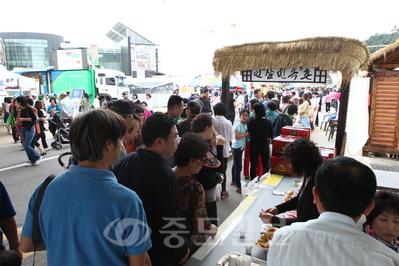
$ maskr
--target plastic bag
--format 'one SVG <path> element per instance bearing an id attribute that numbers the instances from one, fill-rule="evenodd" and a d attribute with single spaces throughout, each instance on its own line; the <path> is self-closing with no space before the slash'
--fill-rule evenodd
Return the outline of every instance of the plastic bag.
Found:
<path id="1" fill-rule="evenodd" d="M 243 181 L 241 181 L 242 195 L 244 198 L 249 195 L 254 194 L 256 194 L 256 189 L 257 189 L 262 186 L 262 182 L 270 175 L 269 171 L 268 173 L 266 173 L 260 177 L 256 177 L 247 184 Z"/>
<path id="2" fill-rule="evenodd" d="M 221 184 L 218 183 L 215 188 L 216 198 L 216 202 L 219 202 L 221 199 L 221 195 L 222 189 Z"/>
<path id="3" fill-rule="evenodd" d="M 247 188 L 247 185 L 245 181 L 241 181 L 241 187 L 242 191 L 241 194 L 243 198 L 247 197 L 248 195 L 253 194 L 253 191 Z"/>

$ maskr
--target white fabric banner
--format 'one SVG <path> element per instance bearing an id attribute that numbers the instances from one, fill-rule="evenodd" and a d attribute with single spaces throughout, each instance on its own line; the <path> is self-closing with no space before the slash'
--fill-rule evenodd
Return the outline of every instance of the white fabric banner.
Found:
<path id="1" fill-rule="evenodd" d="M 24 77 L 24 76 L 8 71 L 4 69 L 0 69 L 0 90 L 15 91 L 29 91 L 33 90 L 33 92 L 36 88 L 36 79 Z"/>
<path id="2" fill-rule="evenodd" d="M 359 78 L 356 74 L 356 76 L 352 78 L 350 85 L 350 91 L 349 96 L 347 117 L 346 130 L 347 135 L 346 148 L 347 155 L 354 155 L 359 152 L 361 152 L 363 147 L 368 139 L 369 121 L 368 102 L 368 98 L 370 82 L 370 78 Z"/>

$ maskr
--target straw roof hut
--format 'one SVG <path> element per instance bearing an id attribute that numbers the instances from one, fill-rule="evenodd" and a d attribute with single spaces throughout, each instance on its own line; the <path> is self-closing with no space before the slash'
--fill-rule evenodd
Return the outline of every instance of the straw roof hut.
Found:
<path id="1" fill-rule="evenodd" d="M 399 71 L 393 70 L 399 67 L 399 38 L 395 42 L 379 50 L 371 55 L 368 75 L 371 79 L 371 87 L 370 89 L 371 99 L 369 127 L 369 138 L 363 149 L 363 155 L 366 156 L 371 152 L 375 152 L 385 154 L 399 155 Z"/>
<path id="2" fill-rule="evenodd" d="M 377 51 L 370 56 L 370 66 L 375 65 L 376 65 L 381 68 L 384 68 L 388 70 L 392 70 L 395 68 L 399 67 L 399 37 L 395 42 Z"/>
<path id="3" fill-rule="evenodd" d="M 340 114 L 340 120 L 345 122 L 339 122 L 336 140 L 337 155 L 343 154 L 343 146 L 345 131 L 345 125 L 347 109 L 347 103 L 349 95 L 349 86 L 350 80 L 358 70 L 368 65 L 370 53 L 366 45 L 362 42 L 356 39 L 345 38 L 341 37 L 316 37 L 291 41 L 279 42 L 265 42 L 251 43 L 224 47 L 215 51 L 213 60 L 213 64 L 215 72 L 222 75 L 223 103 L 228 104 L 229 77 L 238 71 L 300 67 L 316 67 L 322 70 L 328 70 L 339 71 L 342 73 L 343 81 L 341 97 Z"/>
<path id="4" fill-rule="evenodd" d="M 367 65 L 370 54 L 366 45 L 359 40 L 340 37 L 316 37 L 291 41 L 281 42 L 267 42 L 251 43 L 224 47 L 215 51 L 214 55 L 213 64 L 215 72 L 226 78 L 238 71 L 261 69 L 287 68 L 304 66 L 309 67 L 317 67 L 321 70 L 326 70 L 341 71 L 344 80 L 350 80 L 357 71 Z"/>

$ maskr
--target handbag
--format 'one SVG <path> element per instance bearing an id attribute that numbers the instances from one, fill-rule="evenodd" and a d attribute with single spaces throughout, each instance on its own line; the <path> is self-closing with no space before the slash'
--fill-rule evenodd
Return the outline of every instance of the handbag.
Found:
<path id="1" fill-rule="evenodd" d="M 34 113 L 35 115 L 35 120 L 34 122 L 33 120 L 29 122 L 33 125 L 34 125 L 38 123 L 39 123 L 40 119 L 36 113 Z"/>
<path id="2" fill-rule="evenodd" d="M 30 106 L 29 109 L 30 107 L 35 116 L 35 117 L 34 121 L 31 117 L 32 121 L 28 121 L 32 126 L 38 123 L 39 123 L 40 119 L 37 114 L 36 114 Z M 27 116 L 26 118 L 30 117 L 29 116 L 29 112 L 27 110 Z"/>
<path id="3" fill-rule="evenodd" d="M 218 172 L 214 172 L 213 175 L 214 179 L 219 183 L 223 182 L 224 177 L 222 176 L 224 175 Z"/>

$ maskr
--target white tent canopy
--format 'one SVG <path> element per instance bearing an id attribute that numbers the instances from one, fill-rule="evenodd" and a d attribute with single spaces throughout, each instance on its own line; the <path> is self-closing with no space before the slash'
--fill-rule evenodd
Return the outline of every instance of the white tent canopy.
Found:
<path id="1" fill-rule="evenodd" d="M 36 79 L 24 77 L 24 76 L 8 71 L 4 69 L 0 69 L 0 90 L 13 91 L 35 91 L 36 89 Z"/>

